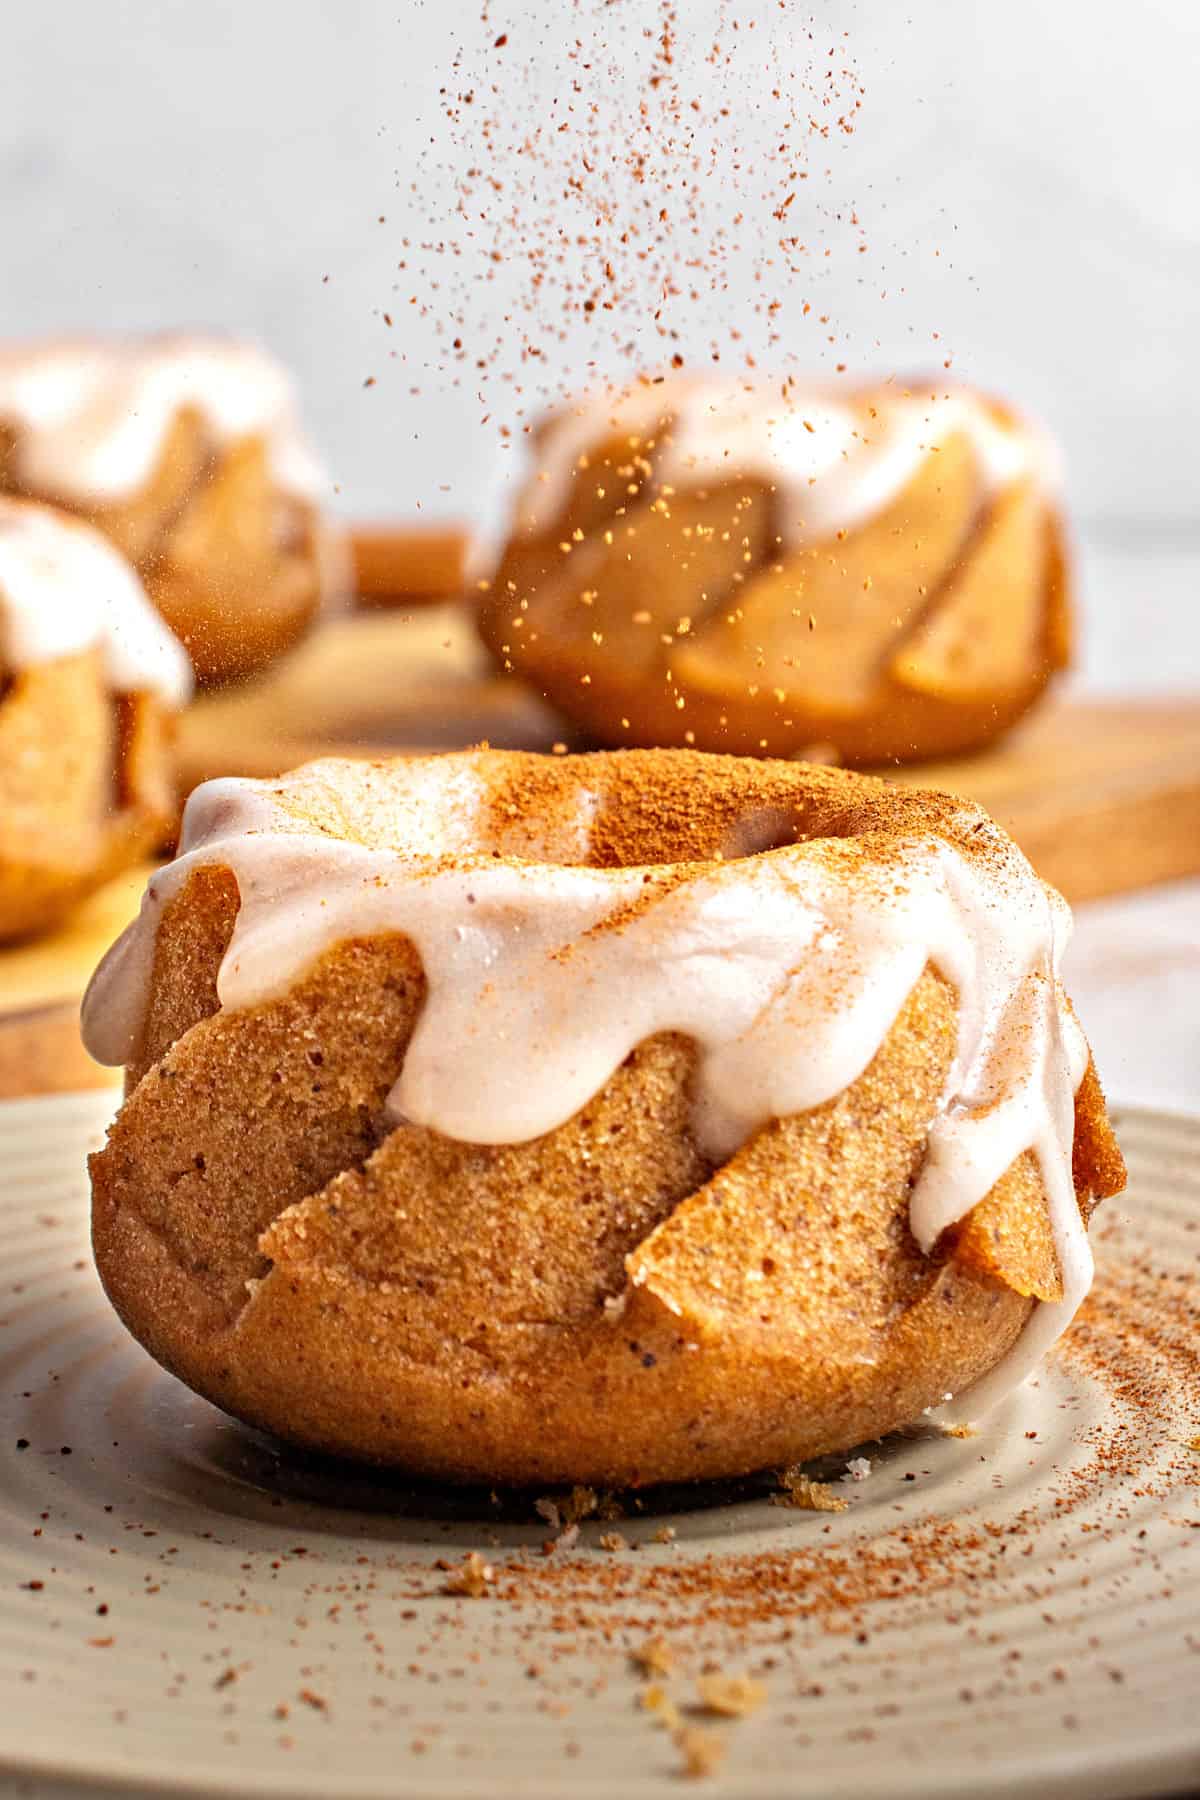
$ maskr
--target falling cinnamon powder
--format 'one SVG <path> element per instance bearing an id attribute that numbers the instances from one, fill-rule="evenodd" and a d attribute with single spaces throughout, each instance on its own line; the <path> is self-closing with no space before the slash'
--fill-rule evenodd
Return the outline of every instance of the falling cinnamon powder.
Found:
<path id="1" fill-rule="evenodd" d="M 526 6 L 520 21 L 501 16 L 495 0 L 483 0 L 476 29 L 462 45 L 439 93 L 440 120 L 411 189 L 430 219 L 425 235 L 404 241 L 400 267 L 413 307 L 431 326 L 458 385 L 472 385 L 485 419 L 507 434 L 588 381 L 680 368 L 697 352 L 702 363 L 749 370 L 784 348 L 784 320 L 809 322 L 813 340 L 786 348 L 812 363 L 837 334 L 806 294 L 834 258 L 867 248 L 866 229 L 853 206 L 835 196 L 837 149 L 856 129 L 865 91 L 846 34 L 799 24 L 783 0 L 723 0 L 683 16 L 675 0 L 649 0 L 628 7 L 609 0 L 570 0 L 545 12 Z M 749 307 L 729 303 L 749 269 L 754 295 Z"/>

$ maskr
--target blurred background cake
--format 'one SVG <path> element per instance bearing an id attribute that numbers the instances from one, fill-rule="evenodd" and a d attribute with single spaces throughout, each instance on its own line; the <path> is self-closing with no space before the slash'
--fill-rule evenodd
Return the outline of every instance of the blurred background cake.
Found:
<path id="1" fill-rule="evenodd" d="M 79 337 L 12 345 L 0 350 L 0 491 L 47 500 L 87 518 L 133 561 L 160 613 L 187 648 L 199 679 L 211 682 L 258 669 L 298 639 L 345 584 L 345 569 L 337 535 L 321 511 L 325 480 L 302 434 L 291 380 L 280 364 L 257 346 L 212 335 L 129 339 Z"/>
<path id="2" fill-rule="evenodd" d="M 894 381 L 852 391 L 676 379 L 567 407 L 544 422 L 534 438 L 531 475 L 517 505 L 514 531 L 481 607 L 481 630 L 504 667 L 525 676 L 567 716 L 604 744 L 682 745 L 755 754 L 829 753 L 849 763 L 888 763 L 975 749 L 1022 716 L 1069 657 L 1071 627 L 1054 455 L 1042 433 L 999 403 L 964 387 Z"/>
<path id="3" fill-rule="evenodd" d="M 0 941 L 53 927 L 83 896 L 159 847 L 174 822 L 176 803 L 171 742 L 175 717 L 188 698 L 192 676 L 185 653 L 150 605 L 133 569 L 98 531 L 45 505 L 0 498 Z"/>

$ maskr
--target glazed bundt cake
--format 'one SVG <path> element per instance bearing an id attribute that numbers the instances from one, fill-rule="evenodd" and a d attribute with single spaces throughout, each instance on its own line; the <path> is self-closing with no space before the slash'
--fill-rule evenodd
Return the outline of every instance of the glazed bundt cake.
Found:
<path id="1" fill-rule="evenodd" d="M 52 927 L 83 896 L 158 846 L 175 818 L 176 799 L 171 744 L 175 716 L 188 697 L 192 677 L 186 655 L 149 604 L 132 568 L 97 531 L 46 506 L 0 498 L 0 940 Z"/>
<path id="2" fill-rule="evenodd" d="M 245 674 L 272 659 L 305 632 L 322 604 L 338 598 L 349 576 L 345 549 L 319 504 L 325 481 L 301 434 L 292 385 L 284 369 L 256 346 L 207 337 L 159 337 L 141 341 L 82 339 L 15 345 L 0 351 L 0 491 L 47 500 L 81 515 L 105 533 L 135 565 L 160 612 L 188 650 L 199 678 L 210 681 Z"/>
<path id="3" fill-rule="evenodd" d="M 778 757 L 814 751 L 858 765 L 919 759 L 977 748 L 1018 720 L 1068 659 L 1071 634 L 1062 523 L 1055 495 L 1054 457 L 1041 433 L 999 403 L 963 387 L 883 385 L 838 395 L 679 378 L 579 404 L 547 419 L 533 440 L 533 473 L 518 503 L 512 537 L 480 606 L 480 630 L 496 656 L 600 742 L 613 745 L 677 745 Z"/>
<path id="4" fill-rule="evenodd" d="M 1057 979 L 1069 913 L 979 808 L 838 771 L 672 751 L 561 758 L 485 751 L 372 764 L 317 762 L 278 782 L 214 781 L 189 800 L 179 861 L 152 877 L 140 918 L 97 970 L 83 1012 L 91 1053 L 127 1069 L 126 1102 L 92 1168 L 96 1262 L 117 1311 L 162 1364 L 231 1413 L 300 1444 L 459 1480 L 629 1483 L 736 1474 L 847 1447 L 913 1421 L 952 1394 L 960 1414 L 981 1411 L 1029 1370 L 1069 1321 L 1090 1282 L 1086 1217 L 1124 1178 L 1086 1045 Z"/>

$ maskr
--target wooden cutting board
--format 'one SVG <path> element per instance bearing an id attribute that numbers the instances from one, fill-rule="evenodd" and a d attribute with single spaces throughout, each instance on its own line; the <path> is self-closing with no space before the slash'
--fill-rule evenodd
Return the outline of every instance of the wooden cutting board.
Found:
<path id="1" fill-rule="evenodd" d="M 183 720 L 181 751 L 186 784 L 226 774 L 272 775 L 322 753 L 386 755 L 400 749 L 456 747 L 486 739 L 497 745 L 550 750 L 557 742 L 577 747 L 563 723 L 524 688 L 492 672 L 461 606 L 444 602 L 372 612 L 328 625 L 259 683 L 204 696 Z M 1200 695 L 1162 703 L 1053 699 L 1000 745 L 975 757 L 884 773 L 903 784 L 938 786 L 981 801 L 1017 839 L 1041 873 L 1074 903 L 1200 872 Z M 108 1082 L 113 1076 L 90 1062 L 77 1041 L 77 1000 L 97 959 L 134 911 L 146 873 L 139 870 L 93 898 L 62 933 L 0 952 L 0 1095 L 53 1091 Z"/>
<path id="2" fill-rule="evenodd" d="M 1075 904 L 1200 873 L 1200 699 L 1199 695 L 1152 701 L 1052 699 L 998 746 L 972 757 L 883 773 L 902 784 L 947 789 L 981 803 L 1013 836 L 1040 874 Z"/>

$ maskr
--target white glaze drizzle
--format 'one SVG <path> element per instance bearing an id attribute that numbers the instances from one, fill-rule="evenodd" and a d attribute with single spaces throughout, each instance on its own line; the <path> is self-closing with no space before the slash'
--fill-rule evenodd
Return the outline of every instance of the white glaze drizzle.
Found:
<path id="1" fill-rule="evenodd" d="M 0 669 L 20 670 L 99 647 L 103 653 L 108 682 L 116 693 L 151 692 L 172 708 L 184 706 L 192 689 L 191 665 L 184 650 L 149 601 L 135 571 L 98 531 L 47 506 L 0 497 Z"/>
<path id="2" fill-rule="evenodd" d="M 913 478 L 926 455 L 955 432 L 965 433 L 974 451 L 983 499 L 1028 476 L 1048 490 L 1057 484 L 1057 453 L 1041 431 L 1027 422 L 1004 424 L 982 396 L 964 387 L 924 395 L 883 386 L 856 400 L 837 399 L 828 389 L 791 390 L 786 398 L 764 387 L 680 378 L 586 398 L 548 420 L 534 448 L 535 468 L 517 503 L 516 530 L 527 537 L 551 529 L 563 511 L 579 462 L 612 436 L 654 439 L 655 484 L 684 489 L 740 478 L 762 481 L 776 493 L 778 528 L 787 545 L 857 526 L 889 505 Z"/>
<path id="3" fill-rule="evenodd" d="M 272 474 L 283 491 L 311 499 L 322 491 L 325 481 L 299 426 L 293 383 L 285 369 L 256 345 L 213 337 L 166 336 L 144 340 L 65 339 L 11 346 L 0 351 L 0 422 L 16 434 L 16 471 L 24 488 L 77 504 L 115 503 L 136 493 L 153 473 L 172 422 L 184 407 L 196 411 L 217 447 L 254 435 L 264 440 Z"/>
<path id="4" fill-rule="evenodd" d="M 1017 1345 L 968 1401 L 979 1412 L 1026 1376 L 1068 1323 L 1091 1284 L 1091 1259 L 1071 1176 L 1075 1092 L 1086 1067 L 1087 1047 L 1062 994 L 1058 973 L 1070 912 L 990 823 L 989 856 L 968 856 L 938 836 L 908 840 L 866 868 L 855 843 L 836 839 L 790 845 L 741 861 L 690 864 L 677 884 L 656 893 L 652 869 L 597 868 L 521 860 L 509 838 L 483 837 L 487 791 L 473 753 L 365 769 L 316 763 L 279 784 L 221 780 L 197 789 L 186 807 L 180 859 L 151 879 L 140 915 L 98 968 L 84 1002 L 84 1041 L 100 1062 L 123 1064 L 138 1050 L 160 912 L 194 868 L 219 864 L 234 871 L 242 903 L 217 984 L 223 1009 L 245 1008 L 285 992 L 325 949 L 348 937 L 400 931 L 416 945 L 428 982 L 427 997 L 387 1107 L 391 1117 L 481 1145 L 527 1141 L 558 1127 L 594 1096 L 635 1045 L 664 1030 L 689 1034 L 699 1047 L 693 1127 L 713 1159 L 725 1159 L 768 1119 L 805 1111 L 837 1095 L 867 1068 L 926 965 L 936 967 L 958 991 L 959 1045 L 912 1197 L 913 1234 L 926 1252 L 987 1193 L 1020 1153 L 1032 1149 L 1042 1168 L 1065 1289 L 1060 1303 L 1039 1305 Z M 556 827 L 555 855 L 580 851 L 597 803 L 581 784 L 576 817 Z M 348 782 L 357 806 L 361 842 L 338 835 Z M 379 783 L 388 787 L 391 820 L 384 848 Z"/>

